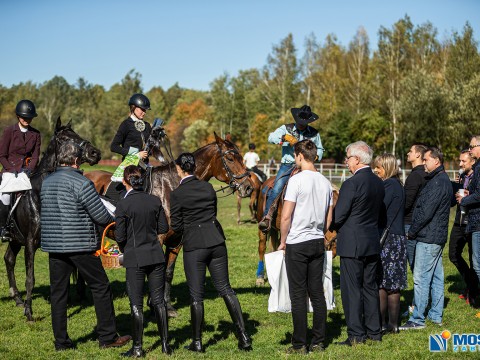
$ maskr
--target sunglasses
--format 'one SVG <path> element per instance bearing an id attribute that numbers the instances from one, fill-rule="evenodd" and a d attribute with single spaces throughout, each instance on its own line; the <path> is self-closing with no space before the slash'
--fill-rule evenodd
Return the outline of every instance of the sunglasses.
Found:
<path id="1" fill-rule="evenodd" d="M 480 145 L 480 144 L 476 144 L 478 145 L 469 145 L 469 149 L 471 150 L 475 148 L 475 147 L 479 147 Z"/>

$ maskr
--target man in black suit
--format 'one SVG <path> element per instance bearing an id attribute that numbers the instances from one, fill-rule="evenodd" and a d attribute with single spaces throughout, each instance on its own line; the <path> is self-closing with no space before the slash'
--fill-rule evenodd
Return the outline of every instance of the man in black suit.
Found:
<path id="1" fill-rule="evenodd" d="M 341 257 L 340 268 L 340 283 L 342 300 L 347 326 L 348 338 L 338 344 L 351 346 L 356 343 L 364 343 L 367 338 L 376 341 L 381 341 L 381 324 L 379 306 L 379 294 L 376 278 L 377 265 L 380 251 L 378 223 L 384 196 L 384 187 L 381 179 L 374 175 L 369 165 L 372 161 L 373 151 L 364 141 L 358 141 L 347 146 L 345 161 L 346 165 L 353 176 L 345 181 L 341 188 L 334 212 L 334 225 L 338 232 L 337 239 L 337 254 Z"/>

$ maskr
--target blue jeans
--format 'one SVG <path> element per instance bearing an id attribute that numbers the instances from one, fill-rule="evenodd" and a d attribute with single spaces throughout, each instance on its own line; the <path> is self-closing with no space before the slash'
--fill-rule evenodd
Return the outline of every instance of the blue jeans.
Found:
<path id="1" fill-rule="evenodd" d="M 444 302 L 444 271 L 442 261 L 443 245 L 431 244 L 421 242 L 417 242 L 415 253 L 416 252 L 413 279 L 414 277 L 414 310 L 409 320 L 420 325 L 425 325 L 425 313 L 429 300 L 429 293 L 431 296 L 431 306 L 427 318 L 433 322 L 438 323 L 442 322 Z"/>
<path id="2" fill-rule="evenodd" d="M 413 274 L 414 269 L 415 257 L 415 250 L 417 242 L 416 240 L 412 239 L 407 239 L 407 258 L 410 268 Z M 411 226 L 410 224 L 406 224 L 404 225 L 405 231 L 405 235 L 407 235 L 409 230 Z"/>
<path id="3" fill-rule="evenodd" d="M 480 231 L 477 231 L 472 233 L 472 266 L 477 276 L 478 280 L 480 280 Z"/>
<path id="4" fill-rule="evenodd" d="M 282 163 L 277 174 L 273 187 L 267 195 L 267 197 L 265 209 L 264 216 L 266 216 L 272 204 L 279 194 L 282 192 L 283 188 L 288 180 L 292 171 L 294 170 L 295 164 L 284 164 Z"/>

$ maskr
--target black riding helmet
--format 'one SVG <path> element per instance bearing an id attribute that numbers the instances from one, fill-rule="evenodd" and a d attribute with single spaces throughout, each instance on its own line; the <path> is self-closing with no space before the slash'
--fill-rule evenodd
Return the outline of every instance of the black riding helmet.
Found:
<path id="1" fill-rule="evenodd" d="M 33 102 L 29 100 L 20 100 L 16 106 L 16 110 L 15 111 L 17 116 L 24 118 L 33 118 L 37 116 L 36 110 L 35 106 Z"/>
<path id="2" fill-rule="evenodd" d="M 132 95 L 129 101 L 128 105 L 133 105 L 142 109 L 143 109 L 144 111 L 152 109 L 150 107 L 150 102 L 148 98 L 144 95 L 139 93 Z"/>

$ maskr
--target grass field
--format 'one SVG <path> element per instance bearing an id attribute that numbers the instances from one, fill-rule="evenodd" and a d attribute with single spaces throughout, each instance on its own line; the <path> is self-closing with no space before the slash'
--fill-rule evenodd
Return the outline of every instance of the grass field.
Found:
<path id="1" fill-rule="evenodd" d="M 254 350 L 248 354 L 237 350 L 233 327 L 223 300 L 218 297 L 208 277 L 205 305 L 205 330 L 203 340 L 207 347 L 205 355 L 192 354 L 182 347 L 189 343 L 190 332 L 189 317 L 189 297 L 183 269 L 182 255 L 177 263 L 172 292 L 173 301 L 179 313 L 178 318 L 170 319 L 170 334 L 174 352 L 173 358 L 252 359 L 298 358 L 302 356 L 286 356 L 285 351 L 290 342 L 292 327 L 291 314 L 267 313 L 267 304 L 270 289 L 268 285 L 260 288 L 254 286 L 257 261 L 257 229 L 255 224 L 246 223 L 241 225 L 236 225 L 236 202 L 234 196 L 219 199 L 219 219 L 224 227 L 227 239 L 231 285 L 236 291 L 242 305 L 248 332 L 252 335 Z M 121 352 L 129 348 L 100 350 L 93 330 L 96 322 L 90 294 L 86 303 L 79 303 L 72 284 L 69 311 L 69 335 L 77 345 L 78 350 L 59 353 L 54 352 L 49 300 L 48 258 L 40 249 L 37 253 L 35 266 L 36 280 L 33 299 L 34 323 L 26 323 L 22 308 L 18 308 L 9 297 L 8 284 L 4 265 L 0 265 L 0 359 L 104 359 L 119 358 Z M 364 345 L 348 348 L 335 345 L 334 341 L 343 341 L 347 336 L 339 289 L 339 258 L 334 259 L 334 283 L 337 308 L 328 312 L 327 327 L 327 348 L 324 354 L 308 355 L 312 358 L 357 359 L 407 359 L 475 357 L 472 353 L 453 353 L 451 342 L 446 353 L 434 354 L 429 352 L 429 334 L 440 334 L 445 328 L 454 333 L 477 333 L 480 328 L 480 319 L 475 317 L 476 310 L 469 307 L 457 297 L 464 285 L 454 266 L 450 263 L 446 251 L 443 260 L 445 267 L 445 310 L 443 328 L 428 323 L 427 329 L 386 336 L 381 343 L 368 342 Z M 122 334 L 130 333 L 131 320 L 128 301 L 125 291 L 125 270 L 107 270 L 112 285 L 118 330 Z M 156 325 L 147 311 L 144 338 L 144 346 L 147 360 L 162 357 Z M 23 295 L 25 277 L 23 251 L 17 262 L 17 282 Z M 409 273 L 410 286 L 402 295 L 402 312 L 412 299 L 411 277 Z M 249 220 L 247 201 L 243 201 L 242 219 Z M 1 243 L 0 250 L 4 254 L 7 245 Z"/>

